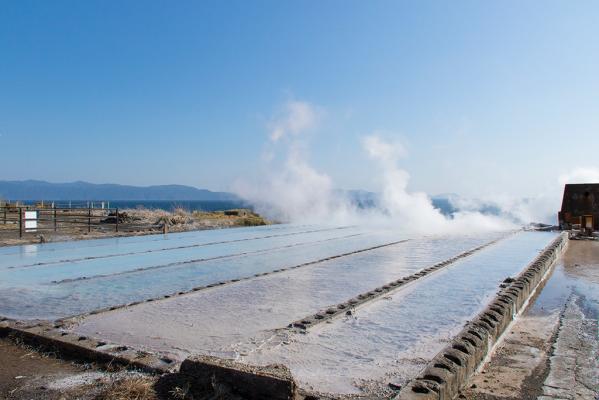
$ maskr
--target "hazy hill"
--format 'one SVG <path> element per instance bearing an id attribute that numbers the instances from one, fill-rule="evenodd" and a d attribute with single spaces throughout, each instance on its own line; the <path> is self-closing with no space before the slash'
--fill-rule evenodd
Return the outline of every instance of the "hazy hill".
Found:
<path id="1" fill-rule="evenodd" d="M 345 191 L 338 191 L 338 193 L 347 197 L 351 203 L 361 208 L 365 208 L 378 207 L 380 203 L 380 195 L 376 193 L 362 190 L 349 190 Z M 431 201 L 434 207 L 440 210 L 441 213 L 448 216 L 458 211 L 455 205 L 455 200 L 459 198 L 459 196 L 455 194 L 439 194 L 441 195 L 432 196 Z"/>
<path id="2" fill-rule="evenodd" d="M 7 200 L 193 200 L 216 201 L 239 200 L 234 194 L 223 192 L 214 192 L 189 186 L 179 185 L 160 185 L 143 187 L 113 184 L 95 184 L 81 181 L 66 183 L 52 183 L 44 181 L 28 180 L 24 181 L 0 181 L 0 197 Z"/>

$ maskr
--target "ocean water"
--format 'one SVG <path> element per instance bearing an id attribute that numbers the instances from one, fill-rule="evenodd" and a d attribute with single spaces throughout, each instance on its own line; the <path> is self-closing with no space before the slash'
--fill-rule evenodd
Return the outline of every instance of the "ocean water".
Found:
<path id="1" fill-rule="evenodd" d="M 239 200 L 223 200 L 215 201 L 193 200 L 115 200 L 111 201 L 104 201 L 105 207 L 118 208 L 122 209 L 133 208 L 160 209 L 168 211 L 172 211 L 177 208 L 182 208 L 189 211 L 220 211 L 239 208 L 246 208 L 253 209 L 253 205 L 247 201 Z M 46 200 L 45 203 L 55 203 L 56 207 L 67 207 L 86 208 L 92 205 L 95 207 L 101 207 L 102 201 L 80 201 Z M 448 200 L 443 198 L 431 198 L 433 206 L 443 214 L 449 216 L 453 214 L 459 210 Z M 349 199 L 353 201 L 355 206 L 362 209 L 366 209 L 378 207 L 376 201 L 372 200 Z M 480 211 L 484 214 L 497 215 L 500 211 L 488 206 Z M 34 205 L 38 201 L 23 201 L 24 204 Z"/>
<path id="2" fill-rule="evenodd" d="M 180 208 L 190 211 L 220 211 L 239 208 L 252 208 L 251 204 L 241 200 L 237 201 L 227 201 L 181 200 L 114 200 L 102 202 L 106 208 L 117 208 L 121 209 L 134 208 L 159 209 L 170 211 Z M 43 202 L 49 204 L 54 203 L 56 207 L 75 208 L 85 208 L 93 206 L 100 209 L 102 201 L 67 201 L 59 200 L 55 201 L 47 200 Z M 23 201 L 24 204 L 34 205 L 38 201 Z"/>

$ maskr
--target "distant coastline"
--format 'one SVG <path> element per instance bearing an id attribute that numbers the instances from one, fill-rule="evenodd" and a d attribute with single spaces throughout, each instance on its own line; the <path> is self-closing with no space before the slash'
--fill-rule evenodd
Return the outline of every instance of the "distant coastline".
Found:
<path id="1" fill-rule="evenodd" d="M 0 198 L 11 201 L 76 201 L 169 201 L 173 202 L 194 201 L 242 201 L 239 197 L 232 193 L 224 192 L 218 192 L 182 185 L 167 185 L 137 186 L 114 184 L 96 184 L 82 181 L 63 183 L 54 183 L 38 180 L 7 181 L 0 180 Z"/>

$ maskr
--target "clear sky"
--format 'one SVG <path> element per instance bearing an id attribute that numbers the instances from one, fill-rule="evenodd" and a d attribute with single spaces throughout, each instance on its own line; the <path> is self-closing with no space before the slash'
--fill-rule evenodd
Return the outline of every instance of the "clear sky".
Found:
<path id="1" fill-rule="evenodd" d="M 599 1 L 190 1 L 0 1 L 0 179 L 41 179 L 58 182 L 80 180 L 143 185 L 177 183 L 218 190 L 228 189 L 233 181 L 259 172 L 274 117 L 291 101 L 305 102 L 318 111 L 318 122 L 306 140 L 311 166 L 328 174 L 338 187 L 372 189 L 374 169 L 362 147 L 362 137 L 375 132 L 389 140 L 402 142 L 407 151 L 401 164 L 411 175 L 410 187 L 432 193 L 452 192 L 470 195 L 492 191 L 528 195 L 555 181 L 559 174 L 579 166 L 599 166 Z"/>

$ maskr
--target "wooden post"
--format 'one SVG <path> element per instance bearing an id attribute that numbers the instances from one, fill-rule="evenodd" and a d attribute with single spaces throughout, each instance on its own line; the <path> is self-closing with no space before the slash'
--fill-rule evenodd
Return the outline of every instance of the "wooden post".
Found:
<path id="1" fill-rule="evenodd" d="M 57 229 L 57 212 L 55 206 L 54 207 L 53 214 L 53 218 L 54 230 L 56 233 Z"/>
<path id="2" fill-rule="evenodd" d="M 116 222 L 115 229 L 116 227 L 116 232 L 120 231 L 118 230 L 119 224 L 119 215 L 118 208 L 116 208 L 115 214 Z"/>
<path id="3" fill-rule="evenodd" d="M 3 219 L 4 221 L 4 225 L 6 225 L 7 221 L 7 209 L 8 208 L 4 207 L 4 215 Z"/>
<path id="4" fill-rule="evenodd" d="M 91 232 L 91 208 L 88 208 L 88 233 Z"/>
<path id="5" fill-rule="evenodd" d="M 23 225 L 22 227 L 23 220 L 23 216 L 22 209 L 20 206 L 19 211 L 19 237 L 22 238 L 23 232 Z"/>

